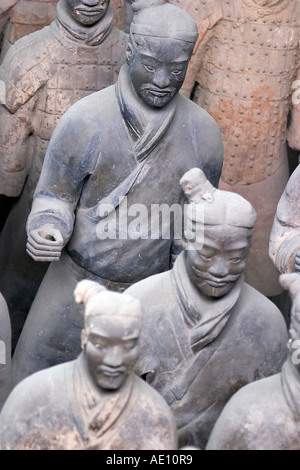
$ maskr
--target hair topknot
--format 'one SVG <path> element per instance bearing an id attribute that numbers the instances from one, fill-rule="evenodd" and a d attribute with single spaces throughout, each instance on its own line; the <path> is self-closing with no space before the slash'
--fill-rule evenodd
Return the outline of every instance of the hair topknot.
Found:
<path id="1" fill-rule="evenodd" d="M 162 5 L 166 3 L 165 0 L 131 0 L 133 13 L 136 14 L 145 9 L 148 8 Z"/>

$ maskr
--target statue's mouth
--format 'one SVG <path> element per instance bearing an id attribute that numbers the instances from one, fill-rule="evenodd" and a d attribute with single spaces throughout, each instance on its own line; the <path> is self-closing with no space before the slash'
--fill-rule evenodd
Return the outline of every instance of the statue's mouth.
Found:
<path id="1" fill-rule="evenodd" d="M 80 7 L 81 8 L 76 8 L 75 11 L 88 16 L 92 16 L 96 14 L 103 13 L 104 10 L 105 12 L 105 8 L 103 7 L 99 7 L 92 9 L 88 9 Z"/>
<path id="2" fill-rule="evenodd" d="M 209 284 L 212 287 L 217 288 L 221 288 L 226 286 L 229 282 L 226 282 L 222 281 L 224 282 L 212 281 L 206 281 L 208 285 Z"/>
<path id="3" fill-rule="evenodd" d="M 157 90 L 149 89 L 149 92 L 153 95 L 159 97 L 163 97 L 167 95 L 168 93 L 169 95 L 169 91 L 161 91 Z"/>

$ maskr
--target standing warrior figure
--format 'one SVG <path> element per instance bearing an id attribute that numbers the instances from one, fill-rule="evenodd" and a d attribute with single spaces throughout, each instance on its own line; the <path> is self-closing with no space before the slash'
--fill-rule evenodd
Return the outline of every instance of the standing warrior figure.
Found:
<path id="1" fill-rule="evenodd" d="M 224 162 L 219 189 L 237 192 L 251 202 L 257 212 L 258 218 L 252 246 L 245 274 L 245 281 L 269 297 L 277 296 L 283 291 L 278 281 L 278 273 L 268 257 L 269 238 L 277 204 L 287 182 L 289 175 L 286 142 L 287 137 L 286 133 L 288 114 L 292 107 L 293 85 L 299 65 L 300 13 L 300 2 L 296 0 L 170 0 L 171 3 L 181 6 L 195 18 L 199 31 L 199 39 L 189 66 L 186 80 L 183 86 L 184 94 L 192 99 L 211 114 L 219 125 L 222 134 L 224 147 Z"/>
<path id="2" fill-rule="evenodd" d="M 26 223 L 31 207 L 33 195 L 40 173 L 48 144 L 58 120 L 73 103 L 90 94 L 111 85 L 116 81 L 120 68 L 125 63 L 125 49 L 128 39 L 128 35 L 112 26 L 114 13 L 109 0 L 93 0 L 93 5 L 89 6 L 90 0 L 60 0 L 57 6 L 57 18 L 51 25 L 18 40 L 9 50 L 0 69 L 0 78 L 6 86 L 5 100 L 0 109 L 0 194 L 16 197 L 20 195 L 11 211 L 0 238 L 0 259 L 4 267 L 0 275 L 0 290 L 7 301 L 12 320 L 13 338 L 14 346 L 40 283 L 48 267 L 48 263 L 36 263 L 26 254 Z"/>
<path id="3" fill-rule="evenodd" d="M 79 338 L 83 320 L 82 312 L 73 308 L 73 291 L 77 281 L 85 278 L 97 280 L 112 290 L 123 290 L 133 283 L 152 275 L 169 269 L 174 247 L 173 241 L 176 228 L 171 214 L 154 230 L 151 216 L 153 207 L 172 209 L 173 205 L 180 205 L 183 194 L 178 182 L 182 174 L 192 167 L 202 168 L 212 183 L 218 185 L 223 160 L 221 135 L 217 125 L 208 113 L 179 93 L 198 34 L 194 19 L 182 10 L 159 0 L 140 0 L 133 3 L 135 13 L 130 29 L 130 40 L 126 48 L 127 62 L 120 71 L 117 84 L 83 99 L 71 107 L 60 120 L 50 142 L 27 225 L 28 236 L 27 251 L 37 261 L 53 261 L 44 278 L 28 316 L 14 355 L 14 369 L 16 382 L 35 371 L 76 357 L 80 346 Z M 140 210 L 145 218 L 132 230 Z"/>
<path id="4" fill-rule="evenodd" d="M 40 29 L 54 21 L 56 17 L 56 6 L 59 0 L 13 0 L 13 3 L 17 5 L 10 11 L 9 20 L 6 26 L 3 41 L 0 59 L 1 63 L 9 47 L 22 37 Z M 125 0 L 111 0 L 111 5 L 114 9 L 115 13 L 114 22 L 114 26 L 124 31 L 126 26 L 125 7 Z M 90 6 L 94 6 L 95 0 L 86 0 L 86 4 Z"/>
<path id="5" fill-rule="evenodd" d="M 164 396 L 174 413 L 179 433 L 179 447 L 191 445 L 204 449 L 214 424 L 226 403 L 235 392 L 244 385 L 256 380 L 279 372 L 286 356 L 287 329 L 281 312 L 269 299 L 243 281 L 243 274 L 246 264 L 256 219 L 256 214 L 251 204 L 238 194 L 213 188 L 200 169 L 192 169 L 182 177 L 181 183 L 188 200 L 185 211 L 184 250 L 176 259 L 173 269 L 145 279 L 127 289 L 125 293 L 140 300 L 143 307 L 143 320 L 140 341 L 140 355 L 134 370 Z"/>

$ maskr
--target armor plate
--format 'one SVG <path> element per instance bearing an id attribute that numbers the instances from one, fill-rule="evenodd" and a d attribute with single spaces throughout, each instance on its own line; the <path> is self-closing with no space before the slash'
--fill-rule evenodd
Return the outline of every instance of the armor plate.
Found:
<path id="1" fill-rule="evenodd" d="M 299 61 L 299 41 L 300 7 L 297 1 L 279 2 L 273 15 L 271 7 L 266 15 L 266 9 L 250 8 L 250 0 L 236 0 L 223 3 L 223 18 L 214 27 L 211 39 L 207 42 L 206 51 L 202 64 L 196 79 L 197 83 L 194 100 L 211 114 L 217 122 L 221 130 L 224 144 L 224 162 L 222 180 L 229 184 L 249 184 L 261 181 L 275 173 L 282 164 L 286 157 L 284 149 L 288 112 L 291 106 L 292 84 L 296 77 Z"/>

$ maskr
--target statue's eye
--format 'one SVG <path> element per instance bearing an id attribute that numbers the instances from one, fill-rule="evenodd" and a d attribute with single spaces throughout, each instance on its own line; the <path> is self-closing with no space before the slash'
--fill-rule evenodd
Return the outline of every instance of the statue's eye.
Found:
<path id="1" fill-rule="evenodd" d="M 134 349 L 137 345 L 137 340 L 135 339 L 133 340 L 127 341 L 125 346 L 128 351 L 130 351 Z"/>
<path id="2" fill-rule="evenodd" d="M 172 74 L 177 76 L 181 74 L 182 72 L 182 70 L 175 70 L 171 72 L 173 73 Z"/>
<path id="3" fill-rule="evenodd" d="M 230 262 L 234 264 L 238 264 L 241 260 L 241 258 L 233 258 L 229 260 L 231 261 Z"/>
<path id="4" fill-rule="evenodd" d="M 155 71 L 155 68 L 153 66 L 144 64 L 144 66 L 146 69 L 148 71 L 152 73 L 156 72 Z"/>
<path id="5" fill-rule="evenodd" d="M 202 254 L 200 254 L 200 257 L 205 261 L 212 261 L 212 257 L 206 256 Z"/>

